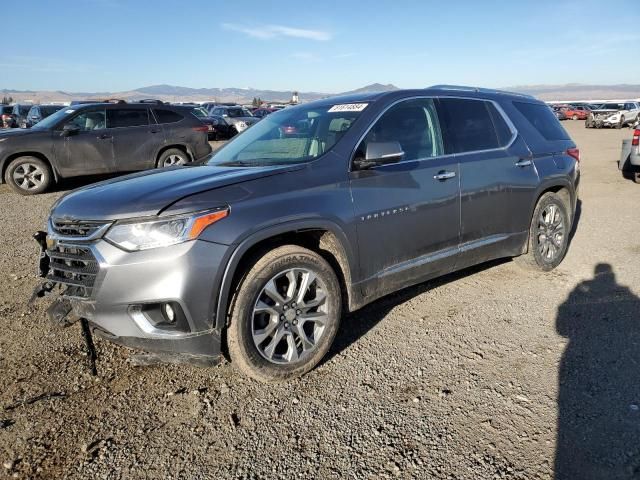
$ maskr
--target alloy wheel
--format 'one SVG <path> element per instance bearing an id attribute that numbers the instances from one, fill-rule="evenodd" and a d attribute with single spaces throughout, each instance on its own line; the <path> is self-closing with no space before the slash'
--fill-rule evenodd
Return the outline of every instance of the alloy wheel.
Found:
<path id="1" fill-rule="evenodd" d="M 21 163 L 13 172 L 13 179 L 16 185 L 22 189 L 28 191 L 35 190 L 41 187 L 45 180 L 45 173 L 39 166 L 32 163 Z"/>
<path id="2" fill-rule="evenodd" d="M 163 166 L 166 167 L 174 166 L 179 165 L 185 165 L 187 160 L 183 157 L 179 155 L 175 154 L 170 154 L 164 161 Z"/>
<path id="3" fill-rule="evenodd" d="M 321 278 L 311 270 L 304 268 L 293 268 L 279 273 L 267 282 L 259 294 L 253 309 L 251 324 L 251 331 L 253 342 L 261 356 L 270 362 L 278 364 L 288 364 L 300 361 L 313 354 L 319 340 L 332 320 L 328 314 L 327 301 L 327 289 Z"/>
<path id="4" fill-rule="evenodd" d="M 538 220 L 536 234 L 538 242 L 537 248 L 543 260 L 550 263 L 554 261 L 561 253 L 563 244 L 565 237 L 565 225 L 562 214 L 557 204 L 549 204 L 540 212 Z"/>

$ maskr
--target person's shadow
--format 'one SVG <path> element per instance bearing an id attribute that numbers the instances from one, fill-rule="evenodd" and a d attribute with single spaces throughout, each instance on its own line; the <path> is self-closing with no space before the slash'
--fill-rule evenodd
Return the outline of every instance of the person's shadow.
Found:
<path id="1" fill-rule="evenodd" d="M 640 479 L 640 299 L 626 287 L 617 284 L 612 268 L 609 264 L 597 264 L 593 279 L 580 283 L 559 308 L 556 323 L 557 333 L 570 339 L 559 368 L 558 423 L 555 475 L 556 480 L 591 480 Z"/>

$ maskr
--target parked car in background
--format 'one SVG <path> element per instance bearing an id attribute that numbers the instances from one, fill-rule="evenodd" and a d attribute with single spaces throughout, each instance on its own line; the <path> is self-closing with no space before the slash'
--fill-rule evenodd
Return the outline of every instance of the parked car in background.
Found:
<path id="1" fill-rule="evenodd" d="M 636 102 L 629 102 L 615 103 L 611 102 L 600 105 L 599 108 L 592 110 L 586 120 L 585 124 L 586 128 L 601 128 L 606 127 L 621 128 L 627 125 L 633 125 L 637 122 L 640 115 L 640 104 Z"/>
<path id="2" fill-rule="evenodd" d="M 573 120 L 585 120 L 588 116 L 591 111 L 588 106 L 582 105 L 577 105 L 575 106 L 570 106 L 564 110 L 564 115 L 565 113 L 566 118 L 569 118 Z"/>
<path id="3" fill-rule="evenodd" d="M 18 128 L 22 122 L 24 122 L 30 109 L 33 106 L 30 104 L 14 104 L 8 121 L 8 128 Z"/>
<path id="4" fill-rule="evenodd" d="M 558 107 L 550 106 L 549 108 L 552 110 L 556 118 L 557 119 L 561 121 L 567 119 L 567 117 L 565 113 L 564 114 L 564 110 Z"/>
<path id="5" fill-rule="evenodd" d="M 220 117 L 230 127 L 229 131 L 231 137 L 238 133 L 242 132 L 256 123 L 261 119 L 255 117 L 245 108 L 238 106 L 219 106 L 214 108 L 210 111 L 210 115 L 214 117 Z"/>
<path id="6" fill-rule="evenodd" d="M 66 107 L 59 105 L 33 105 L 29 111 L 24 121 L 20 124 L 20 128 L 30 128 L 45 118 L 46 118 L 61 109 Z"/>
<path id="7" fill-rule="evenodd" d="M 230 126 L 221 117 L 211 116 L 205 108 L 201 107 L 195 107 L 192 112 L 201 122 L 207 126 L 208 130 L 208 139 L 210 140 L 217 141 L 223 139 L 227 139 L 231 137 L 230 132 Z"/>
<path id="8" fill-rule="evenodd" d="M 0 105 L 0 128 L 10 128 L 11 114 L 13 109 L 13 105 Z"/>
<path id="9" fill-rule="evenodd" d="M 82 319 L 104 338 L 129 347 L 171 354 L 171 358 L 215 365 L 225 344 L 233 365 L 250 377 L 270 383 L 302 376 L 320 362 L 331 346 L 343 316 L 397 290 L 496 258 L 521 256 L 521 264 L 542 272 L 558 267 L 566 254 L 575 217 L 579 178 L 579 151 L 547 106 L 531 97 L 473 88 L 436 88 L 351 95 L 291 107 L 260 122 L 224 146 L 204 165 L 139 174 L 76 190 L 59 199 L 52 208 L 46 233 L 40 232 L 42 285 L 34 293 L 37 298 L 57 288 L 49 314 L 62 324 Z M 283 126 L 306 124 L 304 136 L 278 138 Z M 70 270 L 68 260 L 85 262 Z M 513 286 L 526 283 L 525 277 L 513 280 Z"/>
<path id="10" fill-rule="evenodd" d="M 257 108 L 252 111 L 253 116 L 254 116 L 261 119 L 268 115 L 277 111 L 278 111 L 278 109 L 268 108 Z"/>
<path id="11" fill-rule="evenodd" d="M 137 171 L 151 168 L 185 164 L 202 159 L 212 151 L 207 139 L 208 128 L 190 112 L 191 108 L 149 104 L 117 104 L 103 103 L 66 107 L 51 115 L 29 129 L 23 130 L 11 130 L 0 132 L 0 178 L 20 194 L 35 194 L 43 192 L 52 184 L 62 178 L 87 175 Z"/>
<path id="12" fill-rule="evenodd" d="M 236 104 L 235 103 L 215 102 L 204 102 L 199 105 L 204 108 L 210 112 L 213 108 L 217 107 L 232 106 L 236 106 Z"/>

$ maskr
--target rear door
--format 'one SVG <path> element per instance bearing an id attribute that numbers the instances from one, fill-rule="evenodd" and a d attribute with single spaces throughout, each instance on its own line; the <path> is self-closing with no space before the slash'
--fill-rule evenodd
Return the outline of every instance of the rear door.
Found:
<path id="1" fill-rule="evenodd" d="M 118 107 L 107 109 L 107 125 L 112 138 L 116 170 L 123 172 L 140 170 L 155 167 L 155 153 L 163 143 L 163 137 L 160 127 L 154 123 L 150 123 L 148 107 Z"/>
<path id="2" fill-rule="evenodd" d="M 447 153 L 454 154 L 458 160 L 460 172 L 461 216 L 460 248 L 461 255 L 457 268 L 516 253 L 526 232 L 527 218 L 523 218 L 523 212 L 527 212 L 538 185 L 538 176 L 525 143 L 517 135 L 515 129 L 495 102 L 480 99 L 440 98 L 440 106 L 445 128 L 445 146 Z"/>
<path id="3" fill-rule="evenodd" d="M 457 161 L 455 156 L 444 156 L 441 131 L 434 101 L 428 97 L 401 101 L 387 110 L 372 126 L 359 145 L 354 156 L 363 156 L 369 142 L 399 142 L 405 157 L 399 162 L 350 173 L 350 180 L 357 227 L 361 273 L 369 281 L 364 284 L 365 295 L 373 295 L 390 291 L 426 278 L 440 275 L 453 270 L 457 251 L 460 220 L 460 204 Z"/>

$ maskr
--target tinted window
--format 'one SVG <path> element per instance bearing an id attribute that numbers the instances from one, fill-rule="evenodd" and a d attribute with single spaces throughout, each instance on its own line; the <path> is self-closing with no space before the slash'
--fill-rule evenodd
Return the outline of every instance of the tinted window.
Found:
<path id="1" fill-rule="evenodd" d="M 520 102 L 513 102 L 514 105 L 533 127 L 547 140 L 569 140 L 569 136 L 554 115 L 545 105 Z"/>
<path id="2" fill-rule="evenodd" d="M 397 104 L 385 112 L 369 131 L 356 151 L 356 156 L 364 157 L 367 149 L 367 144 L 371 142 L 398 142 L 405 154 L 402 160 L 414 160 L 438 156 L 443 154 L 442 138 L 433 99 L 412 99 Z"/>
<path id="3" fill-rule="evenodd" d="M 158 122 L 162 124 L 167 123 L 175 123 L 181 121 L 184 117 L 178 113 L 170 110 L 162 109 L 155 109 L 154 112 Z"/>
<path id="4" fill-rule="evenodd" d="M 40 108 L 41 113 L 46 116 L 50 115 L 54 113 L 62 108 L 62 106 L 46 106 Z"/>
<path id="5" fill-rule="evenodd" d="M 130 127 L 143 126 L 147 126 L 149 122 L 148 119 L 148 114 L 146 109 L 112 109 L 107 111 L 107 127 L 110 128 Z"/>
<path id="6" fill-rule="evenodd" d="M 447 153 L 459 153 L 499 148 L 500 144 L 492 116 L 488 107 L 489 102 L 478 100 L 443 98 L 439 101 L 442 105 L 443 115 L 447 127 L 446 146 Z"/>

